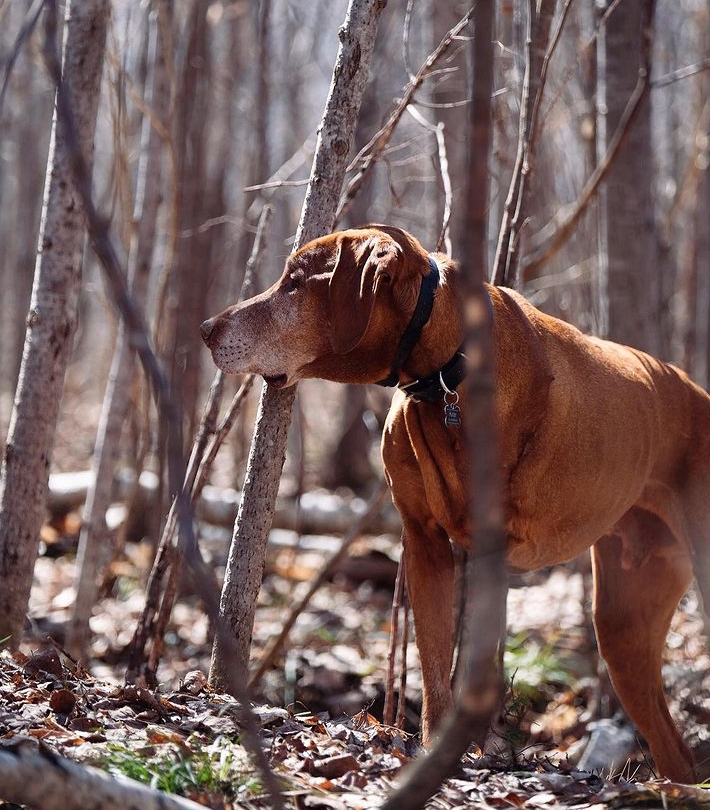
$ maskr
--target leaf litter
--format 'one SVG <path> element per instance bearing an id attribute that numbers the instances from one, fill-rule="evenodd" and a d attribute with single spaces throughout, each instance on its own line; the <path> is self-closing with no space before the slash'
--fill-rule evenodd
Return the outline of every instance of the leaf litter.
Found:
<path id="1" fill-rule="evenodd" d="M 205 674 L 210 652 L 209 628 L 196 600 L 186 595 L 177 603 L 169 634 L 160 692 L 121 687 L 125 647 L 142 604 L 140 546 L 129 546 L 99 613 L 93 617 L 92 674 L 65 658 L 60 647 L 40 643 L 50 634 L 60 642 L 71 603 L 72 560 L 65 554 L 40 558 L 33 597 L 34 641 L 15 657 L 5 652 L 0 657 L 0 745 L 49 746 L 53 751 L 188 797 L 214 808 L 269 806 L 240 741 L 240 728 L 233 698 L 210 691 Z M 596 653 L 590 649 L 583 572 L 557 569 L 547 579 L 535 575 L 515 584 L 509 602 L 511 636 L 506 663 L 514 684 L 495 730 L 499 745 L 466 755 L 457 774 L 446 782 L 428 807 L 444 809 L 458 807 L 501 808 L 694 807 L 710 804 L 710 791 L 648 780 L 654 776 L 638 749 L 611 777 L 576 766 L 590 736 L 593 718 L 615 713 L 613 693 L 596 678 Z M 407 732 L 380 724 L 391 591 L 341 577 L 320 591 L 295 625 L 289 643 L 256 692 L 256 711 L 273 768 L 282 781 L 290 807 L 375 808 L 396 783 L 404 766 L 420 752 L 415 730 L 421 685 L 415 647 L 410 644 L 407 687 Z M 674 620 L 665 667 L 672 708 L 699 760 L 707 743 L 710 714 L 710 666 L 692 593 Z M 260 599 L 254 636 L 254 659 L 267 647 L 298 591 L 319 562 L 306 552 L 290 554 L 271 562 Z"/>

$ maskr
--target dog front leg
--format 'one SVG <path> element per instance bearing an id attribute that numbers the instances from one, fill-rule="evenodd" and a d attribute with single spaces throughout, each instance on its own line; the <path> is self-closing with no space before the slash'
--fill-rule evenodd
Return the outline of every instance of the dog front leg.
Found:
<path id="1" fill-rule="evenodd" d="M 431 518 L 423 525 L 420 521 L 403 517 L 403 544 L 408 595 L 413 611 L 417 645 L 420 657 L 423 681 L 422 738 L 425 746 L 431 742 L 437 725 L 452 705 L 451 676 L 454 637 L 454 560 L 448 536 Z"/>

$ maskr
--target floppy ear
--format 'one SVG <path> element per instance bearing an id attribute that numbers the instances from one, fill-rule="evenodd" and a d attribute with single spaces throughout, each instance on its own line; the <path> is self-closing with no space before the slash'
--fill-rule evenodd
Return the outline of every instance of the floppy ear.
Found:
<path id="1" fill-rule="evenodd" d="M 329 285 L 330 323 L 330 341 L 335 354 L 346 354 L 351 351 L 361 342 L 367 331 L 371 318 L 377 294 L 382 285 L 390 282 L 394 263 L 400 259 L 398 246 L 391 241 L 374 238 L 362 240 L 344 236 L 339 244 L 335 267 Z"/>

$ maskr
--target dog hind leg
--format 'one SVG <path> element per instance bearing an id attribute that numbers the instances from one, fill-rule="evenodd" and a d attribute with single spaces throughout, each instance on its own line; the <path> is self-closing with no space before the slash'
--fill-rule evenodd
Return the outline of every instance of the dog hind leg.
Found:
<path id="1" fill-rule="evenodd" d="M 635 514 L 624 531 L 624 540 L 639 548 L 641 543 L 649 552 L 634 563 L 628 563 L 620 536 L 606 536 L 597 541 L 593 549 L 594 589 L 594 621 L 600 652 L 608 667 L 612 683 L 625 710 L 647 741 L 660 774 L 675 781 L 686 782 L 695 780 L 693 758 L 669 714 L 661 676 L 662 653 L 673 613 L 692 580 L 691 558 L 679 543 L 668 546 L 668 528 L 654 516 L 640 510 L 630 510 Z M 648 536 L 647 532 L 659 532 L 661 526 L 665 537 Z M 629 536 L 626 532 L 636 532 L 637 536 Z"/>

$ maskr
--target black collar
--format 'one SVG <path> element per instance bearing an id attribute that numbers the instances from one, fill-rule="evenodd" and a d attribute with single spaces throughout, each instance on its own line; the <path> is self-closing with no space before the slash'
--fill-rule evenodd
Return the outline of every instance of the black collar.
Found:
<path id="1" fill-rule="evenodd" d="M 418 300 L 412 317 L 400 341 L 393 360 L 389 376 L 375 384 L 387 387 L 398 385 L 402 391 L 416 402 L 421 401 L 437 402 L 444 398 L 445 393 L 455 390 L 465 377 L 465 359 L 462 346 L 445 365 L 427 377 L 420 378 L 408 384 L 399 384 L 399 375 L 401 370 L 420 338 L 422 330 L 430 318 L 434 301 L 434 293 L 439 284 L 440 276 L 438 265 L 433 256 L 429 255 L 430 273 L 422 279 Z"/>
<path id="2" fill-rule="evenodd" d="M 400 384 L 399 388 L 415 402 L 423 401 L 438 402 L 444 399 L 446 393 L 452 393 L 463 380 L 466 374 L 466 363 L 462 345 L 444 366 L 430 375 L 418 379 L 408 384 Z"/>
<path id="3" fill-rule="evenodd" d="M 420 338 L 422 330 L 430 318 L 434 302 L 434 292 L 439 285 L 440 275 L 438 265 L 434 258 L 429 254 L 430 272 L 422 278 L 417 304 L 410 320 L 401 338 L 393 359 L 389 376 L 375 384 L 386 387 L 391 387 L 399 384 L 399 375 L 404 364 L 407 360 Z"/>

